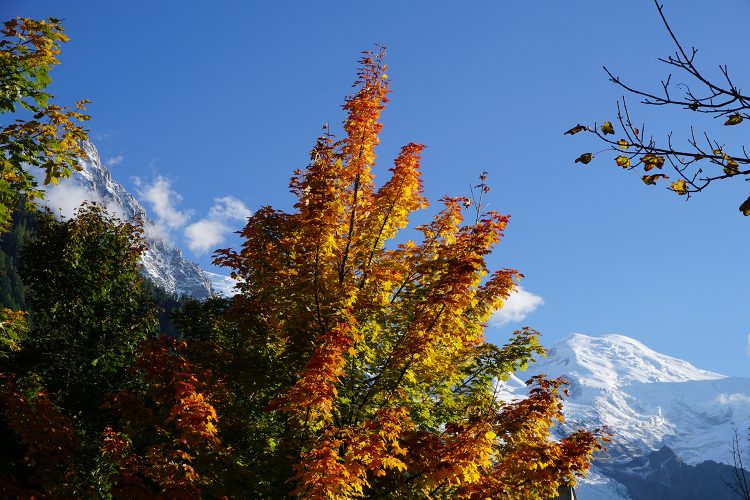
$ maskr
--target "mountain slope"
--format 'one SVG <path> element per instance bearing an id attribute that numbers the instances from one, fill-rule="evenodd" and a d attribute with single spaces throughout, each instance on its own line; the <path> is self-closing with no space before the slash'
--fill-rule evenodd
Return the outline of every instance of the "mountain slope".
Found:
<path id="1" fill-rule="evenodd" d="M 154 222 L 148 217 L 144 208 L 122 185 L 113 180 L 111 173 L 102 163 L 95 147 L 88 142 L 83 145 L 86 156 L 82 162 L 83 169 L 75 173 L 72 177 L 50 192 L 50 199 L 55 200 L 55 189 L 71 190 L 77 187 L 85 191 L 85 199 L 105 203 L 110 212 L 129 219 L 139 215 L 143 218 L 147 248 L 142 258 L 143 274 L 166 292 L 180 296 L 187 295 L 200 299 L 204 299 L 213 293 L 211 279 L 198 265 L 185 258 L 181 250 L 172 246 L 156 231 Z M 52 204 L 52 210 L 57 208 Z"/>
<path id="2" fill-rule="evenodd" d="M 709 461 L 732 464 L 730 447 L 734 429 L 742 431 L 750 426 L 750 379 L 726 376 L 697 368 L 685 361 L 658 353 L 633 339 L 619 335 L 595 337 L 573 333 L 550 347 L 548 357 L 532 365 L 527 372 L 518 375 L 502 386 L 502 397 L 507 398 L 521 397 L 526 391 L 519 378 L 544 373 L 552 377 L 564 376 L 570 381 L 570 397 L 565 403 L 566 422 L 561 431 L 584 427 L 608 426 L 613 433 L 607 456 L 599 457 L 603 466 L 595 468 L 593 478 L 580 490 L 591 492 L 589 498 L 630 498 L 620 493 L 611 493 L 623 485 L 613 477 L 613 464 L 624 464 L 668 446 L 685 465 L 694 466 Z M 597 491 L 595 484 L 602 490 L 601 496 Z"/>

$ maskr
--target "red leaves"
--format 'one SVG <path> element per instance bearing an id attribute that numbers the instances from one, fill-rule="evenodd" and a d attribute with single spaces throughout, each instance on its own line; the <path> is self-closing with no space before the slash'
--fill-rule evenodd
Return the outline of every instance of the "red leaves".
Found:
<path id="1" fill-rule="evenodd" d="M 23 464 L 30 474 L 31 482 L 47 494 L 63 497 L 74 495 L 73 491 L 81 491 L 83 483 L 77 472 L 78 458 L 81 451 L 81 444 L 76 432 L 73 420 L 66 416 L 51 400 L 48 394 L 33 379 L 24 381 L 26 386 L 20 389 L 14 377 L 0 374 L 0 409 L 5 411 L 9 426 L 18 437 L 20 444 L 24 447 Z M 0 492 L 16 491 L 15 495 L 33 497 L 38 493 L 29 490 L 12 480 L 0 478 Z"/>
<path id="2" fill-rule="evenodd" d="M 117 494 L 127 498 L 151 498 L 156 494 L 148 484 L 158 485 L 158 494 L 171 498 L 201 498 L 201 491 L 198 485 L 201 477 L 192 465 L 195 456 L 210 453 L 220 448 L 217 429 L 218 419 L 215 409 L 206 399 L 204 382 L 208 374 L 197 369 L 182 353 L 188 347 L 184 341 L 163 337 L 144 341 L 136 365 L 142 372 L 147 386 L 146 399 L 132 392 L 123 392 L 115 396 L 107 406 L 116 414 L 121 417 L 125 431 L 141 437 L 135 444 L 130 442 L 123 433 L 118 433 L 108 426 L 103 433 L 102 455 L 112 461 L 117 471 L 113 480 Z"/>

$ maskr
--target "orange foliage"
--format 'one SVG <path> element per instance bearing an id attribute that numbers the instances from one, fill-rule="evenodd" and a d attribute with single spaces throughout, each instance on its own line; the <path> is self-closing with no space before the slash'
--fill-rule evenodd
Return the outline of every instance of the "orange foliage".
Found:
<path id="1" fill-rule="evenodd" d="M 186 347 L 185 342 L 163 337 L 144 341 L 137 365 L 147 385 L 147 400 L 132 392 L 121 392 L 107 406 L 115 412 L 123 423 L 123 432 L 117 432 L 108 426 L 103 433 L 102 455 L 113 463 L 115 470 L 112 492 L 116 498 L 153 498 L 156 493 L 166 498 L 185 499 L 201 498 L 200 484 L 203 479 L 193 466 L 195 455 L 208 454 L 220 448 L 216 425 L 218 421 L 215 410 L 201 391 L 207 374 L 199 372 L 181 353 Z M 159 489 L 155 492 L 150 485 L 156 485 Z"/>
<path id="2" fill-rule="evenodd" d="M 364 54 L 355 93 L 345 101 L 344 139 L 337 140 L 328 131 L 315 142 L 307 169 L 296 171 L 289 185 L 297 200 L 292 214 L 265 207 L 255 212 L 242 232 L 244 242 L 240 251 L 218 250 L 215 262 L 231 268 L 241 294 L 234 298 L 235 314 L 258 320 L 270 348 L 296 377 L 290 387 L 273 400 L 268 410 L 287 415 L 287 429 L 279 439 L 284 451 L 294 462 L 294 494 L 314 498 L 347 498 L 374 495 L 535 498 L 586 472 L 591 453 L 601 445 L 601 434 L 582 431 L 558 442 L 550 439 L 549 428 L 562 418 L 557 381 L 535 378 L 529 399 L 504 406 L 493 397 L 496 380 L 520 368 L 541 352 L 534 331 L 521 331 L 502 349 L 486 343 L 483 332 L 486 321 L 508 296 L 521 274 L 507 269 L 490 273 L 484 260 L 500 240 L 509 217 L 479 210 L 473 223 L 464 224 L 464 212 L 471 203 L 467 198 L 442 198 L 443 208 L 432 221 L 417 228 L 423 239 L 387 246 L 416 210 L 425 207 L 420 170 L 422 145 L 408 143 L 397 157 L 388 180 L 377 189 L 373 173 L 381 112 L 387 100 L 388 84 L 382 52 Z"/>

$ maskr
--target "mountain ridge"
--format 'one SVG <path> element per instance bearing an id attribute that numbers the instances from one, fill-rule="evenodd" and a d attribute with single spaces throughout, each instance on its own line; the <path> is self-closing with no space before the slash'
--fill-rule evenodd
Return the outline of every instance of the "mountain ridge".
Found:
<path id="1" fill-rule="evenodd" d="M 168 293 L 180 296 L 185 295 L 200 299 L 204 299 L 214 294 L 211 277 L 195 263 L 187 259 L 180 249 L 170 244 L 156 229 L 156 224 L 151 220 L 142 204 L 119 183 L 113 179 L 111 172 L 102 163 L 96 148 L 90 141 L 82 144 L 85 155 L 81 160 L 82 169 L 74 172 L 73 176 L 58 187 L 51 190 L 51 198 L 55 197 L 56 189 L 69 189 L 73 186 L 84 189 L 86 199 L 104 204 L 109 212 L 128 220 L 137 217 L 142 218 L 144 226 L 144 239 L 148 248 L 142 256 L 142 273 L 159 287 Z"/>
<path id="2" fill-rule="evenodd" d="M 547 357 L 531 364 L 526 372 L 515 375 L 499 386 L 501 397 L 507 400 L 523 397 L 527 389 L 520 379 L 543 373 L 550 377 L 566 377 L 569 382 L 569 397 L 563 402 L 566 421 L 558 430 L 560 435 L 579 428 L 608 427 L 613 433 L 607 454 L 596 458 L 598 462 L 592 469 L 592 478 L 582 483 L 580 498 L 629 498 L 612 471 L 617 467 L 648 455 L 667 446 L 688 466 L 693 467 L 709 461 L 732 465 L 731 442 L 735 429 L 747 429 L 750 425 L 750 378 L 732 377 L 698 368 L 684 360 L 656 352 L 637 340 L 617 334 L 594 337 L 578 333 L 567 336 L 551 345 Z"/>

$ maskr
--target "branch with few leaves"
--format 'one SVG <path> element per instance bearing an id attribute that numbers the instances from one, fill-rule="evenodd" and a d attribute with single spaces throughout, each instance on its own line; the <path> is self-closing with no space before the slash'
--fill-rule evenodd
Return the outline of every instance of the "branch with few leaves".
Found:
<path id="1" fill-rule="evenodd" d="M 658 143 L 652 135 L 647 135 L 645 125 L 635 126 L 624 97 L 617 105 L 617 121 L 620 126 L 618 131 L 609 120 L 598 126 L 577 125 L 564 133 L 574 135 L 584 131 L 593 134 L 606 146 L 602 151 L 582 153 L 574 162 L 586 165 L 598 155 L 607 152 L 617 152 L 614 161 L 617 166 L 627 170 L 643 168 L 642 181 L 647 185 L 655 185 L 662 179 L 666 180 L 670 177 L 660 171 L 667 162 L 676 176 L 667 189 L 687 198 L 706 189 L 714 182 L 740 176 L 750 181 L 750 157 L 744 146 L 729 147 L 706 132 L 697 135 L 692 125 L 684 147 L 674 144 L 672 132 L 667 134 L 665 142 Z M 685 83 L 672 84 L 674 75 L 670 74 L 661 82 L 662 92 L 643 91 L 628 84 L 605 67 L 605 71 L 612 82 L 630 94 L 641 98 L 641 104 L 657 106 L 676 106 L 685 110 L 724 119 L 724 126 L 738 126 L 750 117 L 750 97 L 744 95 L 730 77 L 727 66 L 718 66 L 724 81 L 719 83 L 708 78 L 695 64 L 697 48 L 686 50 L 680 42 L 668 22 L 662 5 L 655 1 L 656 8 L 665 27 L 676 47 L 675 53 L 659 60 L 686 75 L 697 84 L 696 89 Z M 746 216 L 750 215 L 750 197 L 740 205 L 739 210 Z M 671 91 L 676 87 L 681 94 L 676 95 Z"/>

